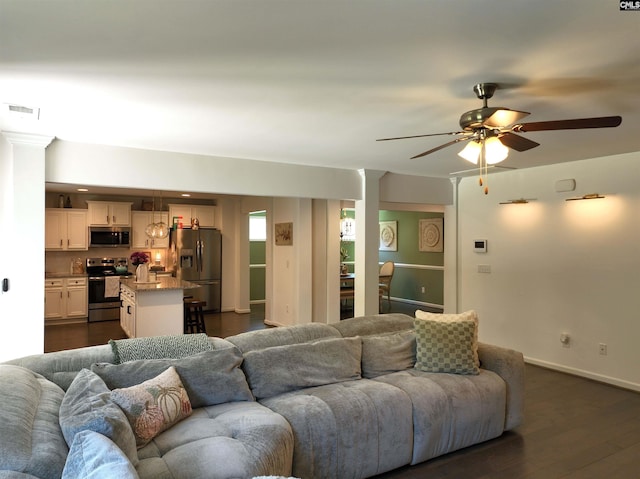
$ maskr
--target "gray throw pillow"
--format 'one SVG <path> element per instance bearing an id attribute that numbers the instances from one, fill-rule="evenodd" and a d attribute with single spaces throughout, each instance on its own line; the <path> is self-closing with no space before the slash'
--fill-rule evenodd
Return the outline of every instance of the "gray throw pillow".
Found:
<path id="1" fill-rule="evenodd" d="M 271 347 L 247 352 L 245 356 L 244 368 L 254 395 L 258 398 L 270 397 L 290 391 L 304 388 L 357 379 L 361 379 L 361 364 L 362 342 L 360 337 L 321 340 L 314 342 Z"/>
<path id="2" fill-rule="evenodd" d="M 414 330 L 410 330 L 400 332 L 374 336 L 362 336 L 363 345 L 362 356 L 362 376 L 366 378 L 374 378 L 381 375 L 413 368 L 416 360 L 416 339 Z"/>
<path id="3" fill-rule="evenodd" d="M 96 363 L 90 368 L 104 380 L 109 389 L 124 388 L 134 386 L 157 376 L 173 365 L 182 381 L 193 408 L 201 407 L 235 401 L 254 401 L 241 366 L 243 360 L 242 355 L 236 347 L 227 348 L 203 352 L 192 356 L 176 359 L 155 359 L 131 361 L 122 364 Z"/>
<path id="4" fill-rule="evenodd" d="M 138 479 L 139 477 L 134 467 L 120 449 L 108 438 L 98 433 L 89 430 L 85 430 L 77 434 L 74 439 L 62 475 L 62 479 L 101 479 L 105 478 Z"/>
<path id="5" fill-rule="evenodd" d="M 87 369 L 82 369 L 71 384 L 62 401 L 59 414 L 59 421 L 65 440 L 70 447 L 73 443 L 75 436 L 86 429 L 102 434 L 114 442 L 126 455 L 134 466 L 138 463 L 138 458 L 135 438 L 129 422 L 121 408 L 110 399 L 111 393 L 108 387 L 100 377 Z"/>

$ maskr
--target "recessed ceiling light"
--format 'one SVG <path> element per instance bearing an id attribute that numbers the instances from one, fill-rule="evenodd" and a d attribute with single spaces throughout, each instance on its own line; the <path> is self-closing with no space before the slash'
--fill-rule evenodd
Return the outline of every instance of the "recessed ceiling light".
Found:
<path id="1" fill-rule="evenodd" d="M 191 195 L 187 193 L 184 193 L 180 195 L 183 197 L 190 197 Z"/>
<path id="2" fill-rule="evenodd" d="M 78 188 L 77 191 L 80 192 L 87 192 L 90 191 L 86 188 Z"/>

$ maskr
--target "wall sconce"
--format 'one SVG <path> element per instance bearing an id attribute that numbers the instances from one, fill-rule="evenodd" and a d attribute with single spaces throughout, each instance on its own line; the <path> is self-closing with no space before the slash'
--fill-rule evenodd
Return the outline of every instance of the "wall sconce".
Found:
<path id="1" fill-rule="evenodd" d="M 535 198 L 531 198 L 527 199 L 523 198 L 518 198 L 520 199 L 511 199 L 504 202 L 500 202 L 499 204 L 526 204 L 530 202 L 531 201 L 535 201 Z"/>
<path id="2" fill-rule="evenodd" d="M 564 201 L 588 200 L 593 199 L 602 199 L 606 197 L 597 193 L 593 193 L 591 194 L 586 194 L 582 196 L 578 197 L 568 198 Z"/>

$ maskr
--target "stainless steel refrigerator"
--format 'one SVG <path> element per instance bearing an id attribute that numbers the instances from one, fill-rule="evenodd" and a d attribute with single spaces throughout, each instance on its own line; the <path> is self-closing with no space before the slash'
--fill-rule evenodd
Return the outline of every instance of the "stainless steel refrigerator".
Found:
<path id="1" fill-rule="evenodd" d="M 221 311 L 221 281 L 222 241 L 221 232 L 217 229 L 205 228 L 197 229 L 179 229 L 171 231 L 170 244 L 171 254 L 174 264 L 175 275 L 179 279 L 199 284 L 199 288 L 185 290 L 185 295 L 190 295 L 206 302 L 205 310 L 217 312 Z"/>

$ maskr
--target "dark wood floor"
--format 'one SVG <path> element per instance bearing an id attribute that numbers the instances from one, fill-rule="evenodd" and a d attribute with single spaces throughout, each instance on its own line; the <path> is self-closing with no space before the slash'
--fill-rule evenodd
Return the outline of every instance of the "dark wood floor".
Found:
<path id="1" fill-rule="evenodd" d="M 406 467 L 378 476 L 377 479 L 449 479 L 453 478 L 476 479 L 625 479 L 640 478 L 640 393 L 621 389 L 604 384 L 527 364 L 525 394 L 525 420 L 522 426 L 493 440 L 452 453 L 416 466 Z M 45 350 L 52 351 L 105 343 L 109 340 L 125 337 L 116 320 L 112 322 L 45 327 Z M 223 337 L 249 330 L 264 328 L 264 309 L 259 305 L 252 308 L 252 314 L 239 315 L 234 313 L 211 314 L 205 315 L 208 335 Z M 392 311 L 412 314 L 416 307 L 392 303 Z"/>
<path id="2" fill-rule="evenodd" d="M 44 350 L 48 352 L 105 344 L 111 339 L 122 339 L 127 337 L 121 328 L 118 321 L 100 322 L 45 326 L 44 336 L 45 340 Z M 238 314 L 233 312 L 215 313 L 205 313 L 205 324 L 208 336 L 225 337 L 252 330 L 265 328 L 264 319 L 264 304 L 251 305 L 251 314 Z"/>

